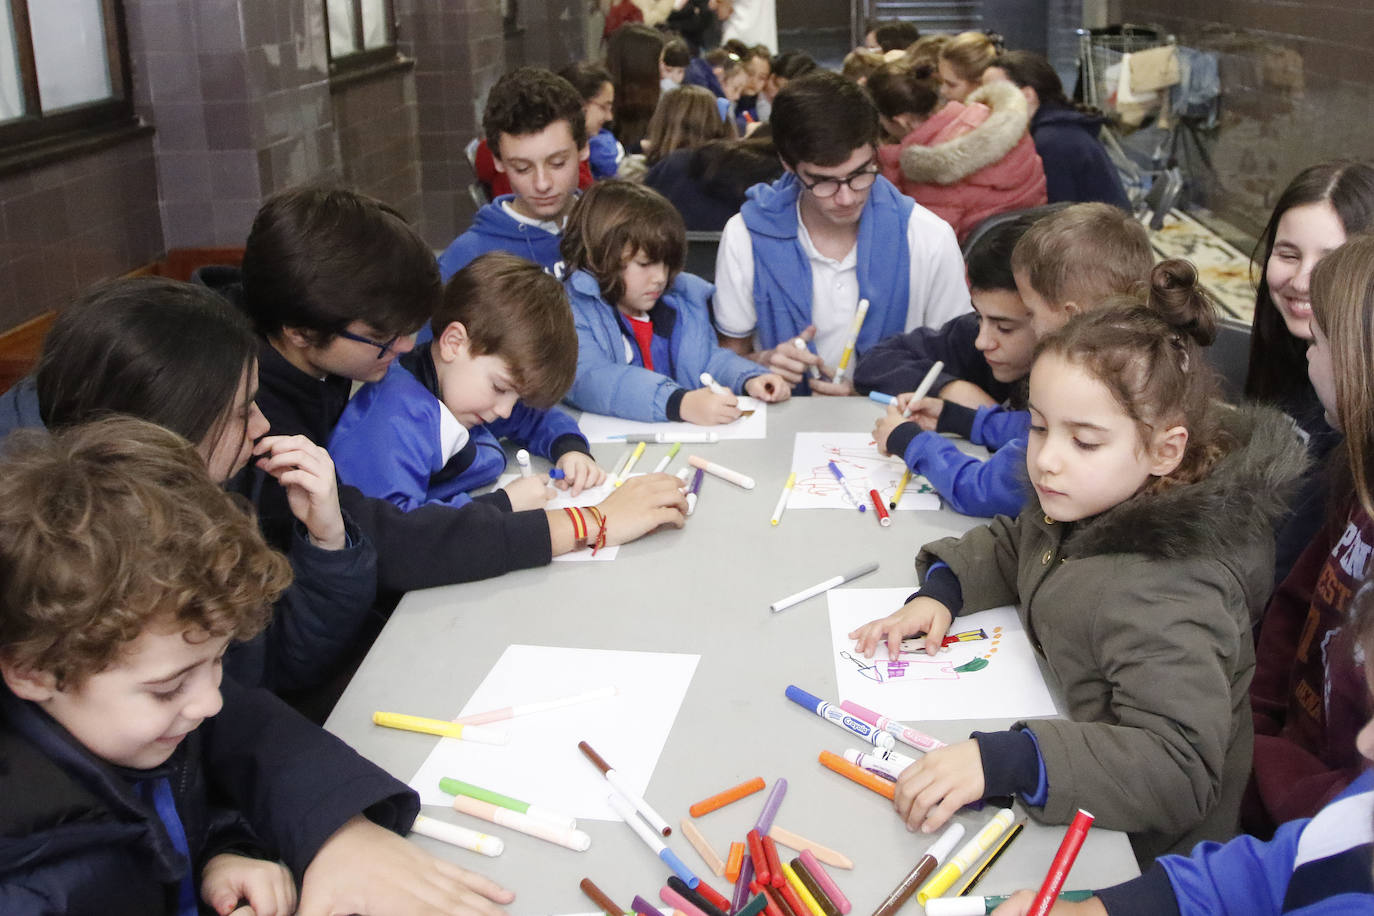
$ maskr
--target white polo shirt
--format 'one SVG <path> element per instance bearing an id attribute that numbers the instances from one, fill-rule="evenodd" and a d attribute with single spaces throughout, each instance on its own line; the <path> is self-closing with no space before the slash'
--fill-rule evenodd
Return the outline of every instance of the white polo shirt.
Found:
<path id="1" fill-rule="evenodd" d="M 971 309 L 963 260 L 951 225 L 917 204 L 913 207 L 904 240 L 909 252 L 909 296 L 905 330 L 920 326 L 937 327 Z M 858 306 L 857 244 L 839 261 L 818 252 L 798 214 L 799 241 L 811 268 L 813 293 L 811 321 L 816 327 L 815 349 L 829 368 L 837 366 Z M 754 261 L 751 236 L 741 213 L 730 218 L 723 230 L 716 261 L 714 311 L 718 330 L 724 335 L 737 338 L 753 337 L 758 319 L 753 299 Z"/>

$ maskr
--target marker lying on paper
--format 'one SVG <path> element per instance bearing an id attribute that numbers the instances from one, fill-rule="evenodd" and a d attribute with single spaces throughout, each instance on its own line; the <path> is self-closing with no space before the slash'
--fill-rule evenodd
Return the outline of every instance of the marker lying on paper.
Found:
<path id="1" fill-rule="evenodd" d="M 525 449 L 519 449 L 516 453 L 516 459 L 519 469 L 521 477 L 529 477 L 532 473 L 531 460 L 529 452 Z"/>
<path id="2" fill-rule="evenodd" d="M 504 729 L 460 724 L 429 718 L 398 713 L 377 711 L 373 713 L 372 719 L 374 724 L 390 728 L 488 744 L 504 745 L 508 743 L 508 734 Z"/>
<path id="3" fill-rule="evenodd" d="M 631 443 L 665 444 L 675 442 L 689 444 L 711 444 L 720 442 L 719 432 L 699 432 L 687 430 L 681 431 L 610 435 L 607 439 Z"/>
<path id="4" fill-rule="evenodd" d="M 894 511 L 898 508 L 898 504 L 912 476 L 909 468 L 904 471 L 892 499 L 889 504 L 889 508 Z"/>
<path id="5" fill-rule="evenodd" d="M 753 478 L 715 463 L 696 455 L 688 456 L 688 464 L 695 468 L 704 471 L 745 489 L 752 489 L 756 486 Z"/>
<path id="6" fill-rule="evenodd" d="M 655 473 L 661 473 L 665 471 L 668 465 L 676 455 L 681 447 L 681 442 L 674 442 L 667 454 L 662 458 L 654 470 Z"/>
<path id="7" fill-rule="evenodd" d="M 456 723 L 466 725 L 479 725 L 537 713 L 594 700 L 603 699 L 618 694 L 618 689 L 614 686 L 607 686 L 578 694 L 555 699 L 515 705 L 493 710 L 461 716 L 452 720 Z"/>
<path id="8" fill-rule="evenodd" d="M 578 742 L 578 748 L 590 762 L 600 770 L 608 783 L 620 793 L 644 818 L 653 828 L 664 836 L 671 835 L 671 826 L 643 798 L 630 787 L 624 777 L 614 769 L 586 742 Z"/>
<path id="9" fill-rule="evenodd" d="M 926 396 L 938 376 L 944 367 L 943 361 L 936 361 L 931 367 L 908 401 L 906 410 L 902 413 L 904 418 L 909 418 L 913 408 L 920 400 Z"/>
<path id="10" fill-rule="evenodd" d="M 830 471 L 842 488 L 843 493 L 847 502 L 852 506 L 856 507 L 861 513 L 866 511 L 866 506 L 856 498 L 854 494 L 850 489 L 848 483 L 835 462 L 832 460 L 827 462 Z"/>
<path id="11" fill-rule="evenodd" d="M 880 567 L 876 561 L 831 578 L 771 604 L 770 611 L 776 613 L 787 609 L 801 602 L 838 586 L 876 571 Z"/>
<path id="12" fill-rule="evenodd" d="M 771 518 L 771 525 L 775 526 L 779 525 L 791 494 L 794 488 L 796 477 L 796 471 L 790 473 Z"/>

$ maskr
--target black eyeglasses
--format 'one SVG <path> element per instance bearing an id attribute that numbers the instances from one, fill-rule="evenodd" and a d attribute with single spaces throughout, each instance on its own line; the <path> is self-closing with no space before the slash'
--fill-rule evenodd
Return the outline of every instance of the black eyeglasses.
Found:
<path id="1" fill-rule="evenodd" d="M 871 163 L 843 178 L 822 178 L 810 183 L 798 173 L 798 179 L 815 197 L 823 199 L 835 196 L 839 191 L 841 186 L 846 186 L 856 192 L 867 190 L 874 184 L 879 173 L 878 167 Z"/>
<path id="2" fill-rule="evenodd" d="M 379 351 L 376 359 L 383 359 L 398 340 L 407 335 L 396 335 L 384 343 L 342 329 L 337 335 L 343 338 L 377 347 Z"/>

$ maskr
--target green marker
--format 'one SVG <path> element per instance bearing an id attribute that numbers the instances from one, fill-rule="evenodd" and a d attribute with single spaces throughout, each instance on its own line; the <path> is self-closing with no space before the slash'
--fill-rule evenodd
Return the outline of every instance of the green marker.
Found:
<path id="1" fill-rule="evenodd" d="M 654 473 L 660 473 L 664 472 L 667 466 L 680 450 L 681 446 L 681 442 L 675 442 L 665 456 L 663 457 L 655 468 Z"/>
<path id="2" fill-rule="evenodd" d="M 1009 896 L 970 896 L 930 898 L 925 905 L 926 916 L 985 916 L 1007 901 Z M 1094 891 L 1068 891 L 1060 893 L 1056 899 L 1068 902 L 1081 902 L 1094 897 Z"/>
<path id="3" fill-rule="evenodd" d="M 521 813 L 549 825 L 569 829 L 576 829 L 576 822 L 574 818 L 563 813 L 528 803 L 455 779 L 444 777 L 440 779 L 440 790 L 450 795 L 471 797 L 503 808 Z"/>

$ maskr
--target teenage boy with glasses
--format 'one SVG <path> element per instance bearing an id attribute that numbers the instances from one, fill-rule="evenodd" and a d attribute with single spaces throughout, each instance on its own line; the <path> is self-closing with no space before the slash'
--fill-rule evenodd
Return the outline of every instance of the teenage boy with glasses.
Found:
<path id="1" fill-rule="evenodd" d="M 831 381 L 861 298 L 871 303 L 857 341 L 856 357 L 883 338 L 922 326 L 937 327 L 971 308 L 962 259 L 952 229 L 877 174 L 878 113 L 861 88 L 833 73 L 816 73 L 789 82 L 775 99 L 771 119 L 775 143 L 787 173 L 770 185 L 755 185 L 740 213 L 727 223 L 718 249 L 714 311 L 721 343 L 765 365 L 795 385 L 795 393 L 853 394 L 852 383 Z M 824 378 L 805 378 L 814 365 Z M 793 344 L 799 336 L 808 342 L 806 351 Z"/>

